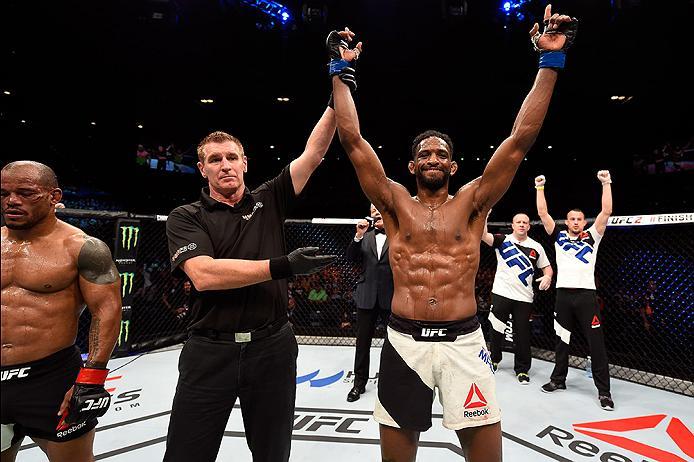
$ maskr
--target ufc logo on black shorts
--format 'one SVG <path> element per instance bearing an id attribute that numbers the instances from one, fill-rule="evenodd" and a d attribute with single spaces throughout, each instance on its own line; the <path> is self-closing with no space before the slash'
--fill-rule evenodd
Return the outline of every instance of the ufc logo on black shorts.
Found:
<path id="1" fill-rule="evenodd" d="M 425 338 L 438 337 L 445 337 L 447 329 L 443 328 L 434 329 L 430 328 L 422 328 L 421 335 L 421 337 Z"/>
<path id="2" fill-rule="evenodd" d="M 17 368 L 1 371 L 1 381 L 10 380 L 14 378 L 25 378 L 29 376 L 28 372 L 32 367 L 24 367 L 20 368 Z"/>

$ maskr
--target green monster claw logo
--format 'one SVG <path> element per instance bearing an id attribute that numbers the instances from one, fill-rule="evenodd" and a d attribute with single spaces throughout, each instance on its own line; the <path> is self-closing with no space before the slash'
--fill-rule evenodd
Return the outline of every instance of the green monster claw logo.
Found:
<path id="1" fill-rule="evenodd" d="M 122 297 L 125 297 L 126 293 L 131 294 L 132 292 L 134 277 L 135 274 L 126 272 L 127 273 L 119 273 L 122 280 L 122 286 L 121 284 L 122 292 Z"/>
<path id="2" fill-rule="evenodd" d="M 133 248 L 137 246 L 139 233 L 139 227 L 135 226 L 120 226 L 121 232 L 121 238 L 122 248 L 127 250 L 131 250 L 131 243 Z"/>
<path id="3" fill-rule="evenodd" d="M 120 328 L 120 330 L 118 340 L 118 346 L 120 347 L 123 342 L 127 343 L 129 335 L 129 328 L 130 320 L 124 320 L 126 321 L 121 321 Z M 125 337 L 123 339 L 123 333 L 125 333 Z"/>

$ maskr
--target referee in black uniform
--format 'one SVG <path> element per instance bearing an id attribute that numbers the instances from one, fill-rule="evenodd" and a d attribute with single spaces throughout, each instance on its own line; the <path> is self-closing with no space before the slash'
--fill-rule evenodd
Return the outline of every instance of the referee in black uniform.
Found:
<path id="1" fill-rule="evenodd" d="M 198 145 L 198 167 L 209 186 L 202 189 L 200 200 L 174 209 L 167 219 L 167 234 L 172 270 L 185 272 L 195 286 L 189 338 L 182 350 L 179 361 L 179 377 L 169 425 L 165 461 L 206 462 L 216 459 L 226 425 L 235 402 L 239 397 L 247 442 L 255 462 L 276 462 L 289 460 L 295 403 L 297 343 L 287 319 L 288 295 L 286 278 L 296 274 L 310 274 L 329 264 L 336 257 L 316 255 L 318 248 L 302 248 L 287 254 L 283 223 L 309 178 L 321 161 L 334 135 L 336 125 L 333 109 L 327 108 L 308 140 L 305 151 L 278 175 L 252 191 L 243 184 L 248 162 L 239 139 L 223 132 L 213 132 Z"/>

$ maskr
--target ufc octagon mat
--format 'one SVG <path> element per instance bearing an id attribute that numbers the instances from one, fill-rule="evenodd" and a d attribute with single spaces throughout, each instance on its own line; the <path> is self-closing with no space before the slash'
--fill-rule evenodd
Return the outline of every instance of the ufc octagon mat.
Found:
<path id="1" fill-rule="evenodd" d="M 513 356 L 506 354 L 496 375 L 498 397 L 502 408 L 503 447 L 504 461 L 584 461 L 588 462 L 665 461 L 694 461 L 694 398 L 613 379 L 612 388 L 616 406 L 615 412 L 606 412 L 599 408 L 593 383 L 582 370 L 570 369 L 567 382 L 568 390 L 550 395 L 540 392 L 540 386 L 547 381 L 553 364 L 534 359 L 529 387 L 517 384 L 512 368 Z M 354 404 L 345 400 L 352 383 L 353 347 L 301 345 L 299 353 L 296 410 L 291 461 L 380 461 L 377 425 L 371 418 L 376 392 L 375 379 L 370 380 L 366 393 Z M 111 373 L 107 384 L 114 398 L 110 411 L 100 420 L 95 441 L 95 459 L 117 462 L 138 462 L 161 461 L 165 448 L 166 433 L 177 376 L 180 348 L 110 361 L 111 369 L 121 368 Z M 421 435 L 418 461 L 464 461 L 454 433 L 441 426 L 441 405 L 435 400 L 433 427 Z M 236 408 L 231 414 L 217 461 L 250 462 L 252 458 L 244 439 L 240 410 Z M 30 440 L 26 439 L 17 460 L 22 462 L 45 461 L 46 457 Z M 381 348 L 372 348 L 371 371 L 377 370 Z"/>

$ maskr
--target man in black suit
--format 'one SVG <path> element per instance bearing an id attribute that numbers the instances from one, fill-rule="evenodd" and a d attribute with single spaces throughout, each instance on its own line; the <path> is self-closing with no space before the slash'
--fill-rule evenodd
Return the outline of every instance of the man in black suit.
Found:
<path id="1" fill-rule="evenodd" d="M 372 203 L 370 211 L 370 215 L 373 220 L 372 228 L 366 219 L 361 220 L 357 223 L 355 237 L 347 248 L 346 255 L 349 260 L 362 263 L 362 272 L 358 280 L 354 294 L 354 299 L 357 309 L 357 337 L 354 369 L 355 373 L 354 385 L 347 397 L 348 402 L 356 401 L 365 390 L 365 386 L 369 376 L 370 346 L 379 315 L 387 325 L 393 294 L 393 278 L 388 257 L 388 243 L 381 214 Z"/>

